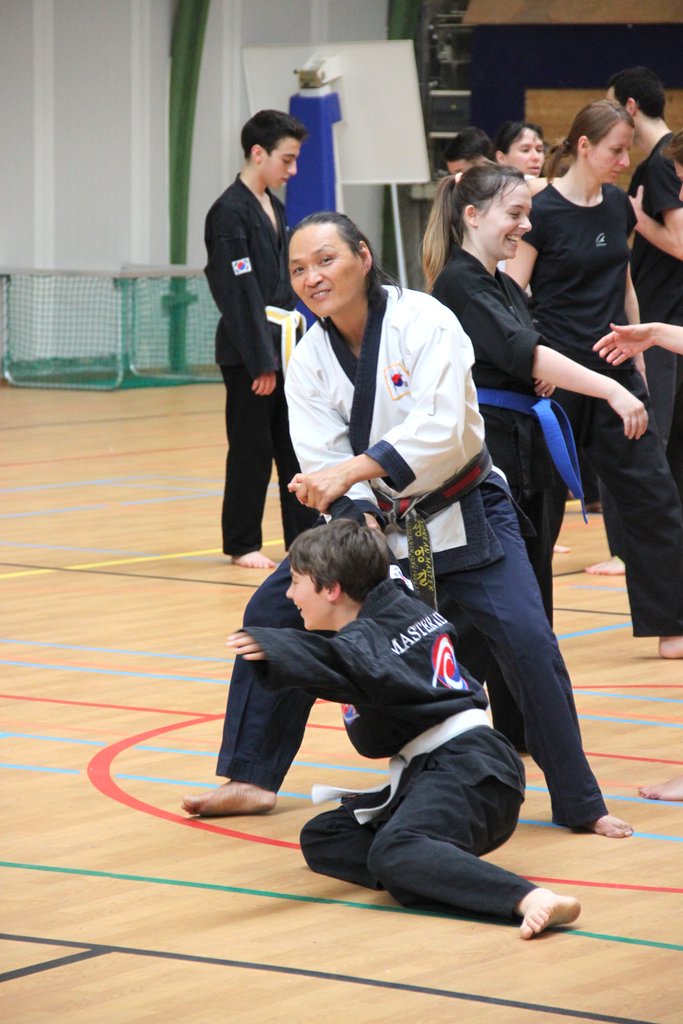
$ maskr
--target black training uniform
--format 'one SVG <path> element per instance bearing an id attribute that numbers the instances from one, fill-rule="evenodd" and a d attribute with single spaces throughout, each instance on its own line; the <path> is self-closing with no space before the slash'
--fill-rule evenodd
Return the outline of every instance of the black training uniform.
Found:
<path id="1" fill-rule="evenodd" d="M 432 751 L 416 755 L 403 773 L 391 803 L 370 821 L 359 825 L 353 812 L 362 807 L 382 805 L 389 791 L 344 798 L 341 808 L 316 816 L 301 832 L 302 852 L 314 871 L 373 888 L 385 888 L 403 905 L 451 912 L 455 910 L 509 917 L 520 900 L 535 887 L 531 883 L 478 857 L 502 844 L 514 831 L 524 794 L 524 767 L 510 743 L 485 724 L 451 738 Z M 419 734 L 468 709 L 485 709 L 487 702 L 481 686 L 458 668 L 453 649 L 455 630 L 442 616 L 406 592 L 391 579 L 370 591 L 357 618 L 331 638 L 290 629 L 248 628 L 269 659 L 254 663 L 265 686 L 275 689 L 301 688 L 311 696 L 341 703 L 348 736 L 358 752 L 368 757 L 392 757 Z"/>
<path id="2" fill-rule="evenodd" d="M 287 256 L 287 230 L 283 206 L 275 196 L 270 196 L 278 224 L 278 233 L 255 195 L 238 178 L 208 210 L 204 234 L 208 258 L 205 273 L 213 296 L 221 315 L 216 332 L 216 356 L 228 393 L 226 408 L 226 429 L 229 447 L 222 515 L 223 551 L 236 556 L 262 548 L 261 522 L 274 459 L 277 467 L 285 543 L 287 548 L 297 534 L 314 522 L 316 518 L 289 493 L 286 486 L 299 468 L 290 439 L 282 372 L 280 365 L 280 330 L 266 319 L 265 306 L 270 305 L 293 310 L 296 302 L 289 280 Z M 268 396 L 256 396 L 251 389 L 254 378 L 269 372 L 277 372 L 276 389 Z"/>

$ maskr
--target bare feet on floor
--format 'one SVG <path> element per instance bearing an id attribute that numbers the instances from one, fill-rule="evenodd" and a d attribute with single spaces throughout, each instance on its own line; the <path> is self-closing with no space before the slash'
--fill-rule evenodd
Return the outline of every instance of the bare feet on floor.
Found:
<path id="1" fill-rule="evenodd" d="M 579 916 L 581 908 L 578 900 L 572 897 L 559 895 L 548 889 L 536 888 L 529 893 L 516 907 L 516 911 L 523 919 L 520 929 L 520 935 L 522 939 L 530 939 L 539 934 L 547 928 L 557 925 L 571 923 Z"/>
<path id="2" fill-rule="evenodd" d="M 188 814 L 203 817 L 215 817 L 235 815 L 263 814 L 272 810 L 276 803 L 276 794 L 249 783 L 230 780 L 216 788 L 184 799 L 181 806 Z"/>
<path id="3" fill-rule="evenodd" d="M 638 791 L 640 795 L 648 799 L 655 800 L 660 800 L 683 801 L 683 774 L 658 785 L 644 786 L 639 787 Z"/>
<path id="4" fill-rule="evenodd" d="M 584 826 L 584 830 L 609 838 L 625 838 L 633 835 L 633 829 L 627 822 L 609 813 Z"/>
<path id="5" fill-rule="evenodd" d="M 658 652 L 660 657 L 666 659 L 676 659 L 683 658 L 683 636 L 661 636 L 659 640 Z"/>
<path id="6" fill-rule="evenodd" d="M 587 567 L 583 570 L 589 574 L 597 575 L 616 576 L 621 576 L 625 575 L 625 567 L 623 561 L 617 556 L 613 556 L 606 560 Z"/>
<path id="7" fill-rule="evenodd" d="M 235 555 L 231 556 L 231 563 L 240 567 L 262 569 L 274 569 L 277 564 L 260 551 L 253 551 L 239 556 Z"/>

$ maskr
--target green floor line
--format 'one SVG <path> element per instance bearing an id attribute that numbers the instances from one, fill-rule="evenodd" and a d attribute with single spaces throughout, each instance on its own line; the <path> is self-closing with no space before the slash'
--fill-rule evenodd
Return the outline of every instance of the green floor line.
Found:
<path id="1" fill-rule="evenodd" d="M 71 875 L 181 887 L 284 900 L 321 905 L 334 905 L 347 908 L 452 920 L 472 921 L 472 917 L 417 910 L 395 906 L 388 906 L 337 899 L 310 896 L 210 883 L 197 882 L 94 870 L 0 861 L 0 868 L 39 871 Z M 575 928 L 563 928 L 563 934 L 603 941 L 683 952 L 683 944 L 658 941 L 586 931 Z M 504 922 L 487 919 L 500 926 L 507 927 L 516 927 L 515 922 Z"/>

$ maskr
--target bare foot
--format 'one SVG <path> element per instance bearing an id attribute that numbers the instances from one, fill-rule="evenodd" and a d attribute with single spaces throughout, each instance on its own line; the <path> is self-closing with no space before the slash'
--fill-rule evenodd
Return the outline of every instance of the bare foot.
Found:
<path id="1" fill-rule="evenodd" d="M 249 568 L 264 569 L 274 569 L 277 565 L 260 551 L 254 551 L 239 556 L 231 555 L 231 561 L 233 565 Z"/>
<path id="2" fill-rule="evenodd" d="M 683 658 L 683 636 L 661 636 L 659 640 L 658 652 L 660 657 L 666 659 L 674 659 Z"/>
<path id="3" fill-rule="evenodd" d="M 584 571 L 589 574 L 597 575 L 616 576 L 621 576 L 625 574 L 625 567 L 623 561 L 617 556 L 611 556 L 608 560 L 600 562 L 590 566 L 586 567 Z"/>
<path id="4" fill-rule="evenodd" d="M 633 828 L 625 821 L 609 813 L 585 825 L 583 830 L 591 832 L 595 834 L 610 838 L 623 838 L 633 836 Z"/>
<path id="5" fill-rule="evenodd" d="M 641 786 L 638 790 L 639 794 L 647 799 L 656 800 L 660 800 L 683 801 L 683 774 L 661 784 L 650 786 Z"/>
<path id="6" fill-rule="evenodd" d="M 189 814 L 201 817 L 213 817 L 267 813 L 276 806 L 276 794 L 249 783 L 231 780 L 216 788 L 194 796 L 184 797 L 181 807 Z"/>
<path id="7" fill-rule="evenodd" d="M 536 888 L 526 895 L 514 910 L 524 918 L 520 927 L 520 938 L 529 940 L 549 927 L 556 925 L 571 923 L 579 916 L 581 908 L 579 901 L 572 897 L 559 895 L 548 889 Z"/>

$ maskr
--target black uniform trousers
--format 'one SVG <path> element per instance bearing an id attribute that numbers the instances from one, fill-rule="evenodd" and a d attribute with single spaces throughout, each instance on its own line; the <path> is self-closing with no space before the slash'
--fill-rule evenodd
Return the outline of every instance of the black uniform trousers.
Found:
<path id="1" fill-rule="evenodd" d="M 558 389 L 554 396 L 567 412 L 577 442 L 612 499 L 619 518 L 619 554 L 624 562 L 634 636 L 683 636 L 683 517 L 678 490 L 672 476 L 655 420 L 653 416 L 646 432 L 638 441 L 624 437 L 622 421 L 605 402 Z M 648 396 L 641 375 L 629 367 L 613 371 L 615 377 L 649 406 Z M 556 520 L 561 522 L 566 494 L 557 487 L 555 507 Z"/>
<path id="2" fill-rule="evenodd" d="M 666 448 L 667 459 L 683 506 L 683 356 L 677 354 L 676 359 L 675 389 L 674 402 L 668 440 Z"/>
<path id="3" fill-rule="evenodd" d="M 660 435 L 664 443 L 670 468 L 683 504 L 683 356 L 654 345 L 644 353 L 644 357 L 650 401 Z M 681 317 L 680 312 L 667 322 L 681 325 Z"/>
<path id="4" fill-rule="evenodd" d="M 650 407 L 659 433 L 665 448 L 667 460 L 682 503 L 683 499 L 683 357 L 654 345 L 644 353 Z M 604 523 L 609 545 L 610 554 L 623 557 L 623 537 L 619 514 L 614 500 L 607 489 L 601 484 L 600 496 L 603 507 Z"/>
<path id="5" fill-rule="evenodd" d="M 481 485 L 487 520 L 504 552 L 502 559 L 483 567 L 437 575 L 438 598 L 452 598 L 487 639 L 524 718 L 528 751 L 544 772 L 551 798 L 553 821 L 569 826 L 585 825 L 607 813 L 600 789 L 585 757 L 569 676 L 542 604 L 540 593 L 519 530 L 516 513 L 507 495 L 495 485 Z M 313 699 L 301 690 L 268 691 L 260 682 L 251 662 L 237 658 L 232 676 L 217 774 L 255 784 L 270 791 L 277 791 L 300 745 Z M 295 606 L 284 597 L 290 580 L 287 560 L 262 585 L 247 605 L 243 626 L 303 627 Z"/>
<path id="6" fill-rule="evenodd" d="M 308 866 L 316 872 L 375 889 L 385 889 L 404 907 L 443 912 L 457 911 L 510 918 L 519 901 L 537 886 L 479 857 L 502 845 L 514 832 L 523 798 L 521 792 L 490 776 L 481 778 L 470 774 L 468 748 L 472 740 L 486 744 L 495 758 L 518 762 L 519 783 L 523 786 L 524 770 L 513 750 L 499 734 L 485 728 L 462 734 L 432 752 L 414 759 L 402 778 L 397 795 L 381 816 L 361 826 L 353 816 L 354 798 L 344 802 L 340 808 L 318 815 L 305 825 L 301 833 L 301 849 Z"/>
<path id="7" fill-rule="evenodd" d="M 287 408 L 282 374 L 278 370 L 276 387 L 269 396 L 257 396 L 252 390 L 253 380 L 244 366 L 222 366 L 221 370 L 227 391 L 226 410 L 226 428 L 228 447 L 222 515 L 223 552 L 236 557 L 262 548 L 262 522 L 268 485 L 271 478 L 273 459 L 277 470 L 285 547 L 287 548 L 300 532 L 314 524 L 318 515 L 304 506 L 287 489 L 287 485 L 300 468 L 290 438 Z"/>

